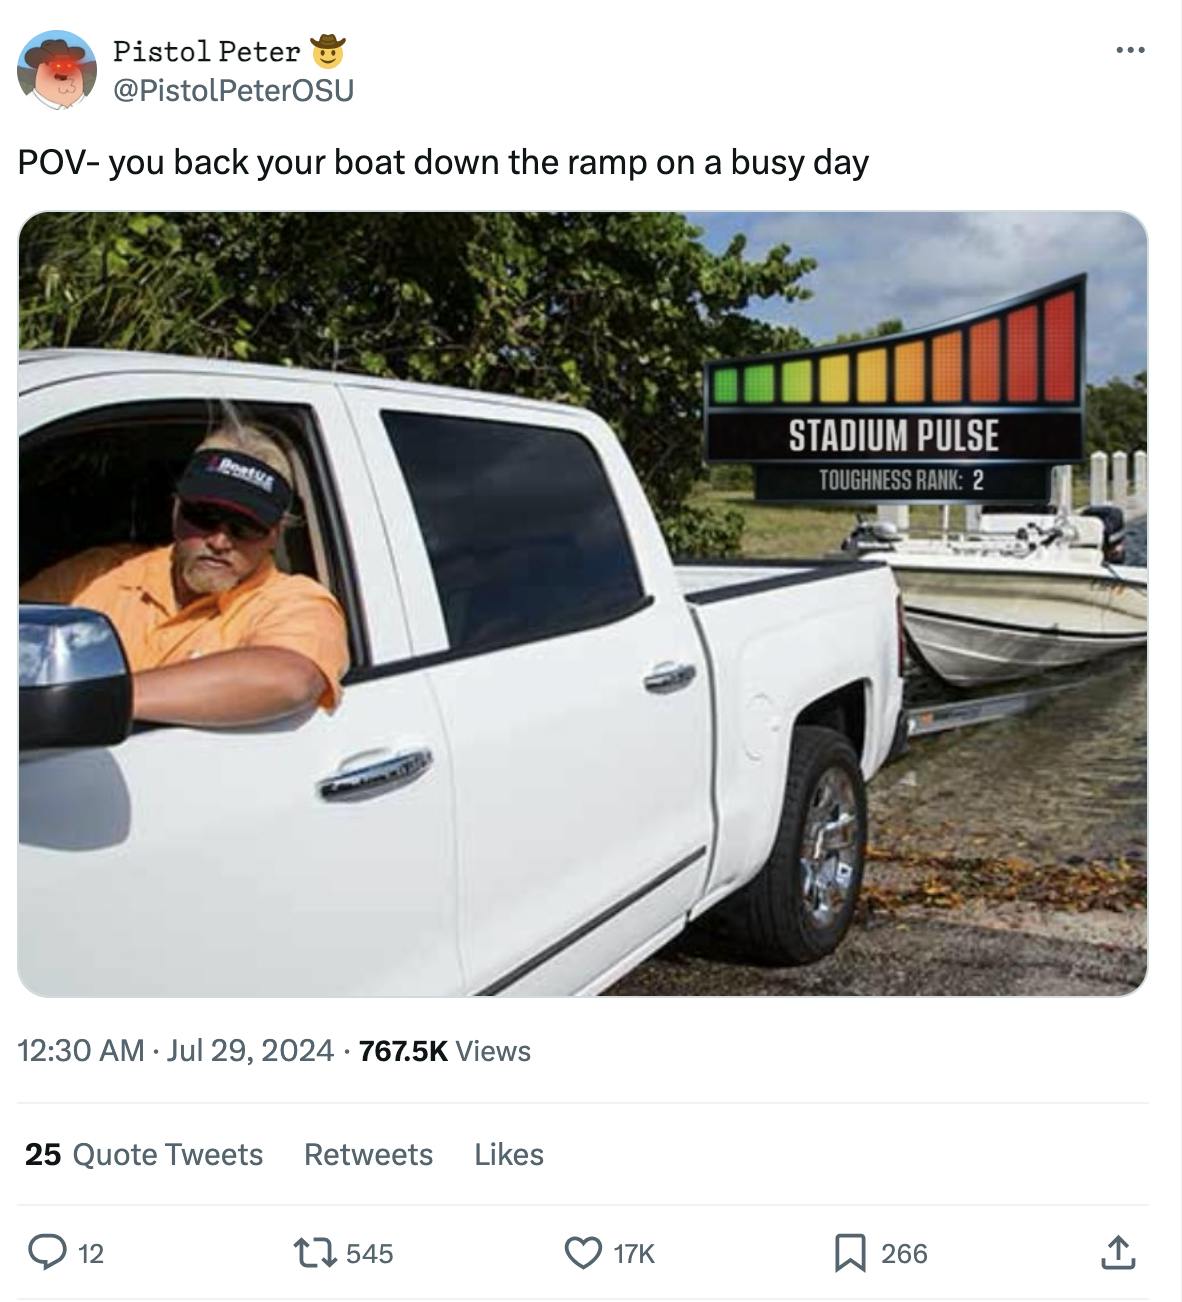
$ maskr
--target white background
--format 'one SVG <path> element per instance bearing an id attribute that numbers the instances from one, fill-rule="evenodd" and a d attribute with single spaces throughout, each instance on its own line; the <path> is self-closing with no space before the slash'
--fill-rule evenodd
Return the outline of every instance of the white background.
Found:
<path id="1" fill-rule="evenodd" d="M 1149 240 L 1149 368 L 1153 373 L 1154 608 L 1150 654 L 1150 963 L 1145 985 L 1125 999 L 596 1000 L 501 1004 L 416 1001 L 43 1001 L 24 992 L 15 975 L 14 918 L 4 930 L 4 1103 L 3 1163 L 17 1207 L 0 1221 L 0 1260 L 18 1297 L 443 1296 L 678 1296 L 1151 1297 L 1179 1297 L 1179 592 L 1173 514 L 1179 482 L 1179 36 L 1177 6 L 1158 3 L 818 4 L 500 3 L 442 5 L 69 5 L 22 15 L 12 44 L 46 25 L 78 31 L 97 49 L 97 91 L 75 111 L 49 115 L 8 87 L 5 293 L 13 306 L 19 225 L 36 210 L 102 208 L 1125 209 L 1144 222 Z M 337 143 L 355 153 L 424 149 L 705 153 L 837 151 L 871 155 L 865 179 L 707 178 L 285 181 L 165 179 L 109 183 L 102 168 L 85 177 L 17 177 L 17 147 L 94 151 L 332 150 Z M 532 1045 L 529 1065 L 379 1068 L 349 1060 L 282 1068 L 19 1065 L 19 1039 L 111 1035 L 167 1047 L 173 1037 L 468 1038 Z M 317 76 L 313 65 L 114 66 L 113 40 L 306 43 L 327 28 L 348 38 L 340 76 L 355 79 L 349 105 L 117 105 L 110 92 L 117 76 Z M 26 1142 L 189 1140 L 266 1144 L 263 1169 L 196 1176 L 162 1168 L 128 1174 L 26 1171 Z M 358 1267 L 300 1274 L 290 1244 L 300 1232 L 382 1237 L 372 1208 L 310 1210 L 319 1202 L 432 1204 L 394 1217 L 403 1263 L 378 1280 Z M 304 1139 L 434 1145 L 440 1160 L 389 1185 L 308 1173 L 297 1162 Z M 829 1255 L 837 1229 L 899 1235 L 915 1226 L 943 1249 L 927 1275 L 832 1275 Z M 600 1264 L 584 1274 L 561 1260 L 561 1240 L 597 1225 L 670 1245 L 651 1275 Z M 30 1232 L 107 1236 L 107 1266 L 39 1271 L 23 1252 Z M 545 1168 L 474 1173 L 468 1152 L 478 1139 L 516 1138 L 546 1146 Z M 1117 1231 L 1134 1242 L 1139 1267 L 1125 1276 L 1100 1272 L 1096 1259 Z M 7 478 L 10 568 L 16 557 L 16 479 Z M 15 844 L 15 785 L 4 802 L 8 846 Z M 520 1204 L 504 1223 L 478 1203 Z M 51 1202 L 151 1204 L 103 1211 Z M 773 1233 L 782 1235 L 781 1272 L 765 1251 Z M 161 1275 L 153 1262 L 167 1240 L 173 1265 Z M 625 1218 L 602 1204 L 651 1204 Z M 280 1215 L 240 1204 L 285 1204 Z"/>

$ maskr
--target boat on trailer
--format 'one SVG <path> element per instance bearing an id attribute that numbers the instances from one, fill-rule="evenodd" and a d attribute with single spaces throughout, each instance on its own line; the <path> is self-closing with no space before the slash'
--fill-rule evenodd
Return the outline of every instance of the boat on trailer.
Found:
<path id="1" fill-rule="evenodd" d="M 936 676 L 956 686 L 971 687 L 1027 677 L 1144 645 L 1147 638 L 1147 568 L 1124 565 L 1124 520 L 1119 508 L 1103 505 L 1078 513 L 1009 511 L 982 516 L 980 530 L 956 534 L 945 532 L 925 537 L 884 522 L 858 522 L 842 550 L 892 566 L 903 603 L 907 636 L 916 658 Z"/>

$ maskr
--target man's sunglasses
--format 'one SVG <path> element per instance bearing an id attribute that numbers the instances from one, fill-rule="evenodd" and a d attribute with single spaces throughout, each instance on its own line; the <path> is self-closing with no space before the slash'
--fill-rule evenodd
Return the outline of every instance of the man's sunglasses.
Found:
<path id="1" fill-rule="evenodd" d="M 203 534 L 223 532 L 237 542 L 258 542 L 269 533 L 269 529 L 243 515 L 216 507 L 193 503 L 181 502 L 180 515 L 189 526 Z"/>

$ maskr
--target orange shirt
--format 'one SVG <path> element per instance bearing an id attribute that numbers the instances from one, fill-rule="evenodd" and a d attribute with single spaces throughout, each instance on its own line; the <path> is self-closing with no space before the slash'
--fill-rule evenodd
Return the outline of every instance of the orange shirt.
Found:
<path id="1" fill-rule="evenodd" d="M 268 557 L 256 572 L 227 592 L 202 596 L 179 608 L 172 585 L 172 546 L 148 549 L 129 544 L 92 548 L 47 568 L 20 588 L 22 600 L 56 602 L 96 609 L 110 618 L 120 636 L 133 672 L 182 662 L 201 655 L 252 646 L 287 648 L 305 656 L 319 668 L 329 685 L 318 704 L 333 709 L 341 698 L 340 679 L 349 665 L 344 613 L 329 591 L 311 578 L 283 574 Z"/>

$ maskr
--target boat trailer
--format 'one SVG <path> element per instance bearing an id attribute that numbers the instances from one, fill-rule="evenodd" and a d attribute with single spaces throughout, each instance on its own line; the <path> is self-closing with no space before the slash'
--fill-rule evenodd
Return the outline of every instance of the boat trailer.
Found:
<path id="1" fill-rule="evenodd" d="M 1085 686 L 1089 679 L 1081 678 L 1070 682 L 1007 693 L 914 707 L 904 711 L 906 736 L 907 740 L 983 723 L 993 722 L 1023 714 L 1036 708 L 1050 697 Z"/>

